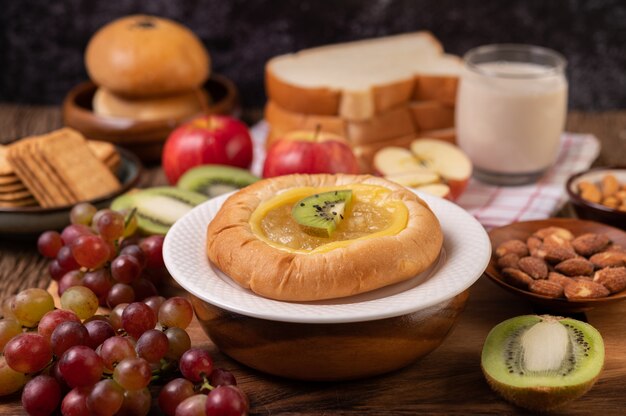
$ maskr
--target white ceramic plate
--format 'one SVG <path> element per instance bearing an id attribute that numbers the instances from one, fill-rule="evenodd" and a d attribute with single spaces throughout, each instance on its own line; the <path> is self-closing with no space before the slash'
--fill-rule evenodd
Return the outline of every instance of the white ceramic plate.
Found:
<path id="1" fill-rule="evenodd" d="M 240 286 L 209 262 L 205 252 L 206 228 L 228 195 L 212 199 L 196 207 L 175 223 L 166 236 L 163 249 L 163 254 L 166 266 L 173 277 L 182 287 L 199 298 L 221 308 L 248 316 L 277 321 L 307 323 L 341 323 L 373 320 L 403 315 L 435 305 L 456 296 L 472 285 L 483 274 L 491 255 L 491 248 L 488 236 L 483 227 L 468 213 L 454 203 L 426 194 L 418 193 L 429 205 L 440 221 L 444 235 L 444 246 L 438 261 L 428 270 L 410 280 L 360 295 L 327 301 L 311 302 L 283 302 L 262 297 Z"/>

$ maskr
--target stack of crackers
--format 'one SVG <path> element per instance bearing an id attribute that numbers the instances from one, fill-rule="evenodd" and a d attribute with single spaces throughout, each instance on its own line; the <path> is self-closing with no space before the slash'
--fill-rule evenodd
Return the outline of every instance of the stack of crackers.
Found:
<path id="1" fill-rule="evenodd" d="M 82 135 L 73 129 L 64 128 L 44 135 L 24 138 L 7 146 L 0 146 L 0 207 L 26 207 L 30 206 L 55 207 L 74 204 L 80 201 L 87 201 L 113 192 L 121 188 L 120 182 L 114 174 L 120 162 L 120 157 L 112 143 L 86 140 Z"/>

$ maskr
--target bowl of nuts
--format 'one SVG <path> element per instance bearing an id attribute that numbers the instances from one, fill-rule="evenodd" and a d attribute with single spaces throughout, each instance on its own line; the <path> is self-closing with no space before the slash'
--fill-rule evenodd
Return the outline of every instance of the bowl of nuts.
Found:
<path id="1" fill-rule="evenodd" d="M 622 229 L 626 230 L 626 168 L 594 168 L 571 176 L 567 182 L 566 187 L 569 196 L 570 202 L 579 218 L 602 222 Z"/>
<path id="2" fill-rule="evenodd" d="M 503 288 L 524 298 L 546 311 L 563 314 L 580 312 L 626 299 L 626 232 L 599 222 L 565 218 L 551 218 L 544 220 L 518 222 L 490 230 L 489 235 L 493 249 L 491 260 L 485 272 L 489 278 Z"/>

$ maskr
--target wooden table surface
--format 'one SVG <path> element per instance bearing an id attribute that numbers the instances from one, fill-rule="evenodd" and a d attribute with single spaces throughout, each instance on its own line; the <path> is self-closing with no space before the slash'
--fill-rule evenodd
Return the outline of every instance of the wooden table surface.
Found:
<path id="1" fill-rule="evenodd" d="M 194 320 L 190 332 L 194 345 L 208 347 L 213 353 L 219 366 L 232 370 L 251 401 L 251 415 L 403 415 L 426 414 L 527 414 L 503 401 L 489 389 L 480 371 L 480 353 L 484 339 L 491 328 L 504 319 L 533 312 L 531 305 L 497 287 L 484 276 L 471 288 L 469 301 L 458 323 L 444 343 L 430 355 L 401 370 L 385 375 L 358 381 L 326 383 L 296 382 L 266 375 L 243 366 L 217 351 Z M 590 392 L 556 414 L 583 415 L 594 414 L 609 415 L 626 413 L 626 319 L 626 302 L 587 312 L 585 319 L 601 332 L 606 344 L 606 364 L 600 379 Z M 0 301 L 26 287 L 47 287 L 50 281 L 46 269 L 47 261 L 38 255 L 33 241 L 14 241 L 0 234 Z M 623 165 L 626 155 L 626 110 L 601 113 L 569 113 L 567 131 L 594 133 L 602 142 L 602 152 L 595 165 Z M 28 135 L 46 132 L 61 126 L 60 110 L 54 107 L 37 107 L 0 104 L 0 144 Z M 0 399 L 0 415 L 23 415 L 18 394 Z M 165 179 L 159 167 L 146 168 L 140 185 L 165 184 Z M 566 215 L 570 212 L 566 207 L 561 214 Z"/>

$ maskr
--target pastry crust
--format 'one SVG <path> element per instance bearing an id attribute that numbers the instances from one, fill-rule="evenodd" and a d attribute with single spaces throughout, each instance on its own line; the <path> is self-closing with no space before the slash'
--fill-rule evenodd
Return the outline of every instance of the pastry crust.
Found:
<path id="1" fill-rule="evenodd" d="M 403 187 L 381 178 L 364 175 L 324 175 L 290 175 L 263 180 L 239 191 L 226 200 L 218 213 L 208 227 L 206 248 L 209 259 L 220 269 L 243 287 L 268 298 L 290 301 L 310 301 L 343 297 L 365 292 L 408 279 L 427 269 L 438 257 L 443 241 L 443 236 L 438 220 L 423 200 Z M 261 204 L 284 190 L 308 186 L 322 187 L 357 184 L 377 185 L 392 190 L 387 198 L 403 201 L 408 211 L 408 219 L 406 227 L 395 235 L 357 240 L 346 246 L 319 253 L 310 254 L 294 253 L 271 246 L 261 239 L 252 231 L 249 221 L 254 210 Z"/>

